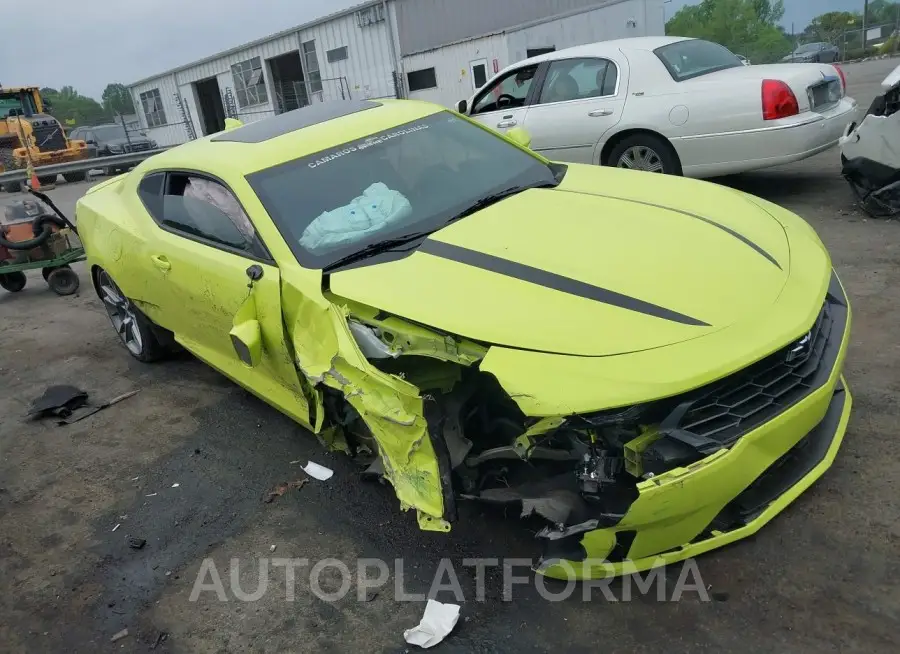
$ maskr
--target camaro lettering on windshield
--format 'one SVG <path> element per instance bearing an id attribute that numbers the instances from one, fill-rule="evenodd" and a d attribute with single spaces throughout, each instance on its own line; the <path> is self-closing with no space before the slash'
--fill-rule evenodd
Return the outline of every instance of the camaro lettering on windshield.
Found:
<path id="1" fill-rule="evenodd" d="M 359 151 L 377 145 L 394 138 L 430 128 L 428 124 L 420 124 L 405 129 L 399 130 L 374 137 L 370 137 L 359 143 L 327 155 L 308 164 L 308 168 L 312 169 L 341 157 L 350 153 Z"/>

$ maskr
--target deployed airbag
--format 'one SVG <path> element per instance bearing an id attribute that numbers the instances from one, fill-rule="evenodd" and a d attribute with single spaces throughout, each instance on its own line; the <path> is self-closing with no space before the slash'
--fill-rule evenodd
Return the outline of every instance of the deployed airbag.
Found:
<path id="1" fill-rule="evenodd" d="M 349 204 L 323 213 L 311 222 L 300 237 L 300 244 L 310 252 L 321 253 L 348 244 L 361 241 L 371 234 L 381 231 L 410 217 L 412 213 L 411 205 L 407 198 L 397 191 L 391 190 L 384 183 L 378 182 L 366 188 L 362 195 L 355 198 Z"/>

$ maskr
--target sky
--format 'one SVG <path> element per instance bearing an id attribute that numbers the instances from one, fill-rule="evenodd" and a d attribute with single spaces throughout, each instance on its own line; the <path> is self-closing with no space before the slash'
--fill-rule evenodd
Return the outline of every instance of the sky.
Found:
<path id="1" fill-rule="evenodd" d="M 81 93 L 98 99 L 109 82 L 130 83 L 359 3 L 360 0 L 189 0 L 80 0 L 74 13 L 70 0 L 41 0 L 40 33 L 56 37 L 40 40 L 29 29 L 8 29 L 0 40 L 0 83 L 6 85 L 73 86 Z M 828 10 L 860 10 L 863 0 L 785 0 L 786 12 L 783 23 L 789 30 L 793 20 L 796 31 L 801 31 L 812 17 Z M 697 0 L 673 0 L 665 5 L 668 18 L 680 8 Z"/>

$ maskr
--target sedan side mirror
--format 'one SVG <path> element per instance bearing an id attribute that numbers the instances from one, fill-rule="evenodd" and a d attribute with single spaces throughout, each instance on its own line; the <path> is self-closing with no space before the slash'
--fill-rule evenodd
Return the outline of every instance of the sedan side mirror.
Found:
<path id="1" fill-rule="evenodd" d="M 466 114 L 468 109 L 467 100 L 462 100 L 457 103 L 456 108 L 457 112 L 461 114 Z"/>
<path id="2" fill-rule="evenodd" d="M 514 127 L 506 132 L 505 136 L 517 144 L 524 148 L 530 148 L 532 138 L 528 131 L 521 127 Z"/>

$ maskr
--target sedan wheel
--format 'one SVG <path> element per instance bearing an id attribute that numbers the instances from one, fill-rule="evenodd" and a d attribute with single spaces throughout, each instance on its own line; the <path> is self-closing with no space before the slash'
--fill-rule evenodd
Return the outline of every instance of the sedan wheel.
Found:
<path id="1" fill-rule="evenodd" d="M 662 159 L 658 153 L 649 147 L 645 146 L 632 146 L 620 155 L 617 163 L 617 167 L 643 171 L 660 173 L 664 172 L 664 167 Z"/>
<path id="2" fill-rule="evenodd" d="M 133 357 L 144 362 L 149 362 L 159 359 L 163 355 L 164 351 L 154 333 L 150 322 L 121 291 L 106 271 L 101 270 L 97 277 L 99 293 L 112 323 L 120 339 Z"/>

